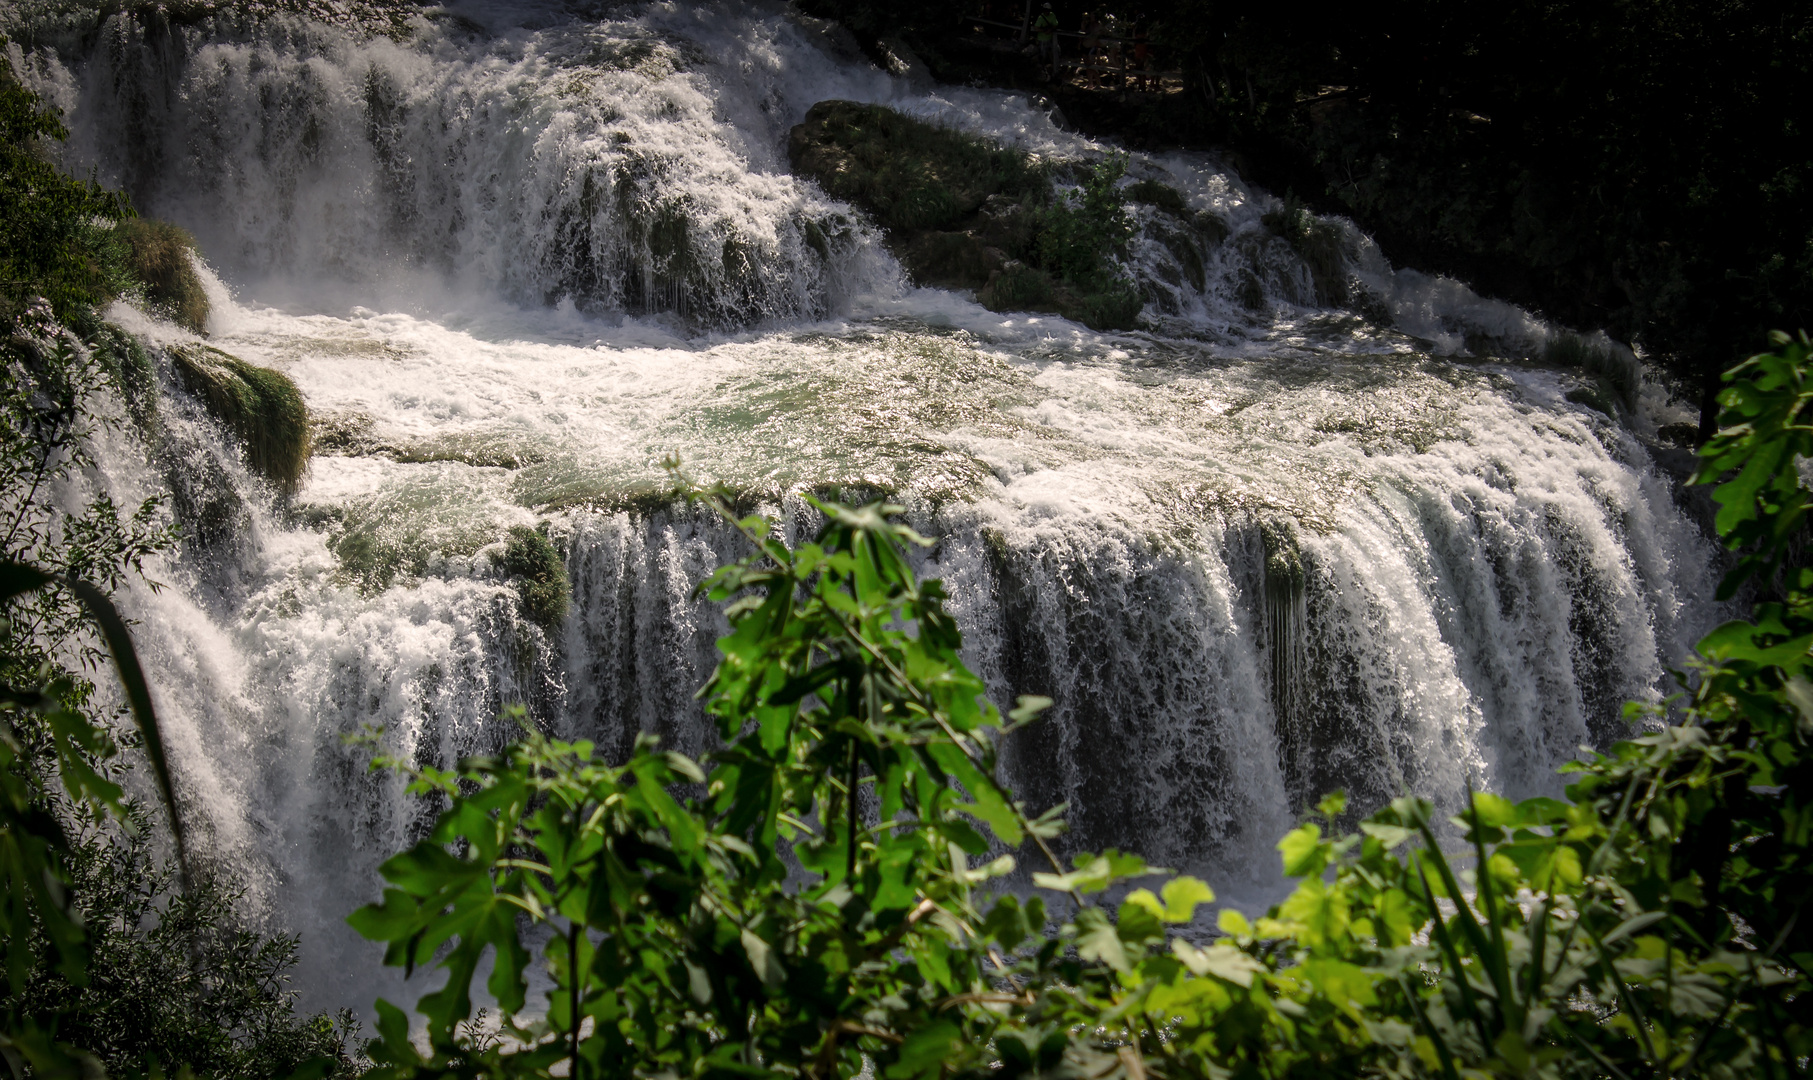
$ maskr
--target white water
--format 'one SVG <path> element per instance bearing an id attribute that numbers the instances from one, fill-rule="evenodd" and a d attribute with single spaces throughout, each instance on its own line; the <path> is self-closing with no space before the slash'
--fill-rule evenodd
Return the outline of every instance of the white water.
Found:
<path id="1" fill-rule="evenodd" d="M 1204 289 L 1182 282 L 1174 254 L 1147 237 L 1129 259 L 1153 292 L 1146 331 L 1100 335 L 1054 317 L 992 314 L 960 295 L 910 288 L 861 215 L 786 171 L 786 130 L 824 97 L 874 100 L 1065 160 L 1100 151 L 1010 94 L 951 88 L 914 91 L 775 6 L 651 5 L 596 16 L 459 8 L 464 21 L 413 19 L 401 41 L 284 17 L 148 30 L 114 16 L 88 35 L 43 30 L 14 65 L 69 114 L 70 163 L 130 188 L 143 211 L 190 227 L 218 272 L 210 344 L 294 377 L 321 426 L 322 449 L 293 508 L 279 508 L 172 383 L 170 445 L 151 465 L 130 445 L 105 448 L 102 483 L 132 494 L 176 484 L 229 523 L 153 572 L 175 587 L 131 595 L 187 805 L 221 860 L 240 866 L 258 912 L 305 935 L 300 982 L 309 1005 L 358 1005 L 401 992 L 339 920 L 376 891 L 375 864 L 415 836 L 421 811 L 341 737 L 380 724 L 392 751 L 439 763 L 510 737 L 493 718 L 503 703 L 525 700 L 544 724 L 621 749 L 644 728 L 693 753 L 707 749 L 692 693 L 710 671 L 719 618 L 691 587 L 737 548 L 723 528 L 685 511 L 633 509 L 661 486 L 660 456 L 678 451 L 694 475 L 762 493 L 794 529 L 807 521 L 791 491 L 831 483 L 897 490 L 921 529 L 944 538 L 924 567 L 947 581 L 972 661 L 1000 698 L 1043 692 L 1059 702 L 1047 721 L 1006 747 L 1009 779 L 1034 808 L 1069 800 L 1077 846 L 1129 846 L 1258 903 L 1274 885 L 1272 843 L 1306 801 L 1338 785 L 1371 804 L 1408 788 L 1453 804 L 1470 782 L 1519 796 L 1556 790 L 1555 766 L 1617 733 L 1620 702 L 1657 699 L 1664 671 L 1711 622 L 1708 542 L 1680 512 L 1632 428 L 1654 430 L 1649 413 L 1620 424 L 1564 399 L 1572 374 L 1467 358 L 1468 340 L 1527 356 L 1551 333 L 1537 319 L 1442 280 L 1392 270 L 1372 244 L 1348 228 L 1350 282 L 1395 322 L 1385 331 L 1346 311 L 1316 309 L 1308 270 L 1258 220 L 1276 202 L 1202 155 L 1135 156 L 1134 175 L 1164 179 L 1233 229 L 1225 243 L 1203 245 Z M 550 521 L 574 582 L 573 614 L 552 634 L 524 622 L 489 558 L 507 525 Z M 187 336 L 121 305 L 114 318 L 157 342 Z M 1258 311 L 1239 302 L 1248 274 L 1264 289 Z"/>

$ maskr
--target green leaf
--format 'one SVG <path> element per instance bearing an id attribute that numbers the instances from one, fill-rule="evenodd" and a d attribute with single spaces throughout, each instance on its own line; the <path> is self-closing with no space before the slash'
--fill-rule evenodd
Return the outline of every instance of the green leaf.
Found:
<path id="1" fill-rule="evenodd" d="M 1166 883 L 1162 890 L 1164 909 L 1161 916 L 1165 921 L 1172 923 L 1188 923 L 1193 919 L 1195 907 L 1199 904 L 1213 902 L 1215 898 L 1213 890 L 1205 883 L 1193 877 L 1180 876 Z"/>
<path id="2" fill-rule="evenodd" d="M 1320 873 L 1327 864 L 1326 851 L 1321 839 L 1321 829 L 1313 824 L 1305 824 L 1287 834 L 1276 846 L 1283 856 L 1283 871 L 1289 877 L 1305 877 Z"/>
<path id="3" fill-rule="evenodd" d="M 1129 945 L 1137 946 L 1143 942 L 1164 937 L 1162 908 L 1148 890 L 1139 890 L 1124 901 L 1119 910 L 1117 933 L 1121 940 Z"/>
<path id="4" fill-rule="evenodd" d="M 951 1020 L 939 1020 L 907 1036 L 898 1051 L 895 1061 L 884 1069 L 884 1074 L 892 1080 L 912 1080 L 939 1076 L 945 1061 L 956 1056 L 962 1049 L 963 1030 Z"/>
<path id="5" fill-rule="evenodd" d="M 1172 951 L 1192 973 L 1198 976 L 1212 976 L 1244 988 L 1251 986 L 1254 976 L 1267 970 L 1262 962 L 1241 950 L 1225 943 L 1217 943 L 1205 949 L 1199 948 L 1179 938 L 1172 938 Z"/>
<path id="6" fill-rule="evenodd" d="M 1085 908 L 1077 914 L 1075 922 L 1077 952 L 1082 959 L 1100 962 L 1122 973 L 1130 972 L 1131 966 L 1118 931 L 1099 908 Z"/>
<path id="7" fill-rule="evenodd" d="M 740 934 L 741 943 L 751 966 L 766 988 L 773 992 L 783 989 L 785 982 L 785 973 L 770 944 L 748 929 L 743 929 Z"/>

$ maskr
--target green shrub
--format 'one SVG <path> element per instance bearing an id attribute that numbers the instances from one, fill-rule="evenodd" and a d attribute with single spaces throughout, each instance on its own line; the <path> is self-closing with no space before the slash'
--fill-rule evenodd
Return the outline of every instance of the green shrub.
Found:
<path id="1" fill-rule="evenodd" d="M 197 334 L 204 331 L 209 312 L 209 302 L 193 263 L 196 250 L 194 239 L 184 230 L 168 223 L 142 218 L 132 218 L 122 222 L 115 228 L 128 253 L 127 270 L 144 287 L 146 300 L 153 310 Z"/>
<path id="2" fill-rule="evenodd" d="M 47 299 L 60 317 L 78 306 L 102 307 L 132 285 L 114 225 L 133 215 L 125 195 L 68 176 L 55 166 L 49 144 L 68 136 L 56 112 L 18 83 L 6 58 L 0 54 L 0 192 L 6 193 L 0 200 L 0 318 L 11 320 L 34 295 Z"/>
<path id="3" fill-rule="evenodd" d="M 131 1075 L 155 1058 L 171 1071 L 183 1065 L 209 1080 L 258 1080 L 290 1074 L 304 1063 L 325 1056 L 351 1068 L 356 1024 L 350 1016 L 296 1016 L 286 982 L 299 945 L 296 937 L 267 937 L 246 929 L 236 911 L 240 895 L 213 876 L 200 875 L 179 889 L 175 864 L 155 859 L 150 850 L 152 820 L 131 809 L 127 829 L 116 836 L 92 827 L 75 834 L 64 864 L 75 910 L 80 914 L 90 956 L 82 979 L 77 982 L 50 964 L 33 967 L 22 992 L 5 1005 L 23 1015 L 56 1018 L 57 1038 L 93 1054 L 112 1076 Z"/>
<path id="4" fill-rule="evenodd" d="M 61 126 L 15 83 L 0 58 L 0 320 L 0 348 L 0 502 L 9 524 L 0 542 L 0 879 L 0 947 L 6 979 L 0 987 L 0 1051 L 13 1075 L 43 1078 L 160 1075 L 247 1078 L 290 1074 L 312 1058 L 312 1076 L 352 1072 L 345 1022 L 294 1016 L 282 982 L 295 942 L 246 933 L 233 917 L 233 894 L 214 881 L 172 871 L 188 866 L 183 828 L 150 694 L 125 622 L 107 595 L 178 541 L 158 496 L 121 508 L 104 495 L 73 509 L 65 501 L 69 479 L 92 467 L 95 436 L 118 421 L 94 399 L 112 383 L 144 433 L 155 416 L 155 372 L 140 341 L 103 322 L 93 309 L 130 285 L 113 222 L 128 212 L 122 196 L 70 180 L 49 166 L 42 138 L 63 138 Z M 129 762 L 144 768 L 170 817 L 176 862 L 166 865 L 148 855 L 150 817 L 125 798 L 118 777 Z M 125 708 L 101 710 L 90 677 L 110 662 L 119 677 Z"/>
<path id="5" fill-rule="evenodd" d="M 564 562 L 543 530 L 517 525 L 509 528 L 504 551 L 497 561 L 505 573 L 517 581 L 522 609 L 527 618 L 546 629 L 555 628 L 567 616 L 571 589 Z"/>
<path id="6" fill-rule="evenodd" d="M 295 494 L 307 469 L 311 449 L 308 411 L 299 390 L 287 376 L 272 370 L 251 365 L 213 347 L 196 344 L 174 346 L 168 351 L 181 381 L 242 444 L 248 466 L 271 482 L 284 495 Z"/>
<path id="7" fill-rule="evenodd" d="M 1078 192 L 1053 201 L 1042 214 L 1038 251 L 1041 266 L 1067 282 L 1087 288 L 1116 275 L 1112 257 L 1123 253 L 1134 228 L 1125 208 L 1125 194 L 1117 187 L 1128 160 L 1124 154 L 1110 154 L 1084 175 Z"/>
<path id="8" fill-rule="evenodd" d="M 1007 264 L 993 274 L 981 294 L 980 299 L 985 306 L 995 311 L 1024 310 L 1042 307 L 1049 301 L 1052 292 L 1050 278 L 1041 271 L 1016 260 Z"/>

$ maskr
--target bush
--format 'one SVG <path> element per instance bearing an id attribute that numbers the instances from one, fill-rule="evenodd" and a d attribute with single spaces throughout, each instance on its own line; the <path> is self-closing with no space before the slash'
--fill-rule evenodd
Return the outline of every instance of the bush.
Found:
<path id="1" fill-rule="evenodd" d="M 157 860 L 150 851 L 150 816 L 132 807 L 123 832 L 90 826 L 74 836 L 66 860 L 67 880 L 87 938 L 90 959 L 80 981 L 47 964 L 33 968 L 22 992 L 5 1003 L 7 1010 L 53 1023 L 58 1039 L 91 1052 L 112 1075 L 130 1075 L 155 1060 L 172 1070 L 181 1065 L 210 1080 L 257 1080 L 290 1074 L 305 1062 L 325 1056 L 350 1069 L 353 1059 L 351 1015 L 298 1017 L 285 982 L 299 943 L 295 937 L 266 937 L 244 929 L 235 910 L 240 895 L 212 876 L 200 876 L 179 890 L 175 863 Z"/>
<path id="2" fill-rule="evenodd" d="M 1019 195 L 1045 188 L 1042 172 L 1024 152 L 996 147 L 982 139 L 921 121 L 881 106 L 834 100 L 817 102 L 789 135 L 789 157 L 795 169 L 818 180 L 828 193 L 867 207 L 885 229 L 913 231 L 948 227 L 977 211 L 991 194 Z"/>
<path id="3" fill-rule="evenodd" d="M 114 224 L 132 216 L 126 196 L 68 176 L 54 165 L 49 144 L 68 136 L 56 113 L 18 83 L 6 58 L 0 54 L 0 191 L 7 195 L 0 199 L 0 318 L 9 320 L 19 314 L 33 297 L 44 297 L 60 317 L 80 305 L 103 306 L 132 285 Z"/>
<path id="4" fill-rule="evenodd" d="M 555 628 L 567 615 L 571 590 L 564 563 L 544 531 L 517 524 L 509 529 L 504 551 L 498 560 L 505 573 L 518 581 L 522 610 L 527 618 L 546 629 Z"/>
<path id="5" fill-rule="evenodd" d="M 128 285 L 112 223 L 127 213 L 123 197 L 67 179 L 50 166 L 41 139 L 63 137 L 62 127 L 16 84 L 0 62 L 0 372 L 0 501 L 9 524 L 0 542 L 0 879 L 0 946 L 6 977 L 0 988 L 0 1050 L 14 1076 L 62 1078 L 174 1074 L 248 1078 L 288 1074 L 310 1058 L 313 1077 L 349 1070 L 346 1021 L 293 1017 L 282 979 L 296 943 L 247 933 L 232 918 L 233 894 L 217 882 L 181 875 L 149 856 L 148 816 L 126 800 L 118 781 L 128 749 L 146 765 L 171 821 L 177 868 L 186 867 L 184 834 L 150 696 L 126 626 L 107 595 L 178 541 L 156 496 L 128 509 L 101 495 L 84 507 L 67 505 L 68 482 L 92 466 L 94 437 L 120 422 L 94 399 L 111 387 L 120 391 L 141 434 L 153 429 L 155 374 L 141 342 L 102 321 L 93 308 Z M 110 661 L 120 678 L 127 707 L 112 715 L 93 708 L 92 674 Z"/>

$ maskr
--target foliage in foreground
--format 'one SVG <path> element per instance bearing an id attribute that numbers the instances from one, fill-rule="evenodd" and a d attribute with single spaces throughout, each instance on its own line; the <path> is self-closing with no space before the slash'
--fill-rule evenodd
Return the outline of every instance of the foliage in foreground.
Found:
<path id="1" fill-rule="evenodd" d="M 1061 829 L 1060 808 L 1034 818 L 993 779 L 996 738 L 1032 720 L 1048 702 L 1026 698 L 1004 719 L 963 664 L 939 583 L 915 579 L 902 548 L 926 542 L 889 518 L 896 507 L 817 504 L 827 522 L 816 541 L 789 550 L 761 516 L 738 519 L 716 494 L 693 492 L 746 533 L 757 553 L 716 573 L 704 587 L 731 606 L 722 662 L 704 692 L 725 744 L 705 769 L 644 739 L 624 766 L 605 765 L 590 746 L 531 734 L 501 756 L 415 772 L 415 789 L 448 802 L 430 837 L 383 866 L 390 889 L 351 921 L 408 971 L 439 961 L 447 984 L 421 999 L 429 1050 L 412 1043 L 404 1012 L 381 1002 L 374 1080 L 440 1076 L 854 1076 L 868 1061 L 883 1078 L 1416 1076 L 1467 1077 L 1806 1076 L 1809 1056 L 1807 886 L 1813 570 L 1782 565 L 1808 504 L 1793 462 L 1812 447 L 1808 343 L 1782 340 L 1731 373 L 1724 433 L 1708 448 L 1703 479 L 1735 473 L 1718 488 L 1721 534 L 1746 554 L 1726 588 L 1760 573 L 1783 597 L 1708 636 L 1686 719 L 1574 766 L 1568 801 L 1478 796 L 1447 823 L 1422 799 L 1398 798 L 1348 835 L 1329 834 L 1345 805 L 1336 795 L 1278 845 L 1295 891 L 1257 920 L 1224 909 L 1212 944 L 1180 934 L 1213 891 L 1112 850 L 1058 865 L 1046 842 Z M 1027 897 L 990 889 L 1026 850 L 1043 864 Z M 474 985 L 491 956 L 485 988 L 503 1012 L 501 1032 L 474 1022 Z M 539 1019 L 531 1019 L 526 970 L 541 961 L 554 982 Z"/>

